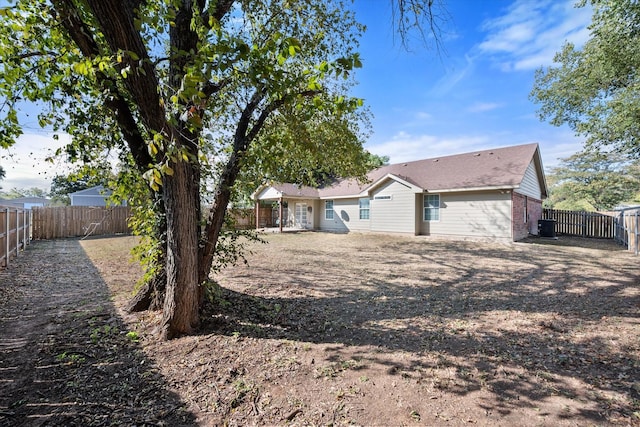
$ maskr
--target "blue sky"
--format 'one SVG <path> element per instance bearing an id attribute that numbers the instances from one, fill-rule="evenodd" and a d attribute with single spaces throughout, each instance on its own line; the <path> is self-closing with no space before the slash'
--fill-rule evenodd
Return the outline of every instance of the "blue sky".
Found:
<path id="1" fill-rule="evenodd" d="M 575 137 L 572 131 L 565 127 L 558 128 L 539 121 L 536 115 L 537 106 L 529 100 L 536 68 L 551 65 L 554 55 L 567 40 L 581 46 L 588 37 L 587 26 L 591 19 L 590 9 L 574 9 L 575 0 L 526 0 L 518 1 L 496 0 L 450 0 L 444 4 L 450 16 L 442 36 L 443 52 L 421 49 L 416 43 L 411 52 L 403 51 L 388 19 L 390 7 L 387 0 L 358 1 L 357 18 L 368 26 L 368 32 L 361 44 L 364 67 L 359 74 L 356 94 L 364 98 L 374 114 L 374 133 L 365 146 L 375 154 L 388 155 L 393 163 L 489 148 L 533 142 L 539 142 L 545 168 L 557 165 L 559 157 L 566 157 L 581 149 L 582 140 Z"/>
<path id="2" fill-rule="evenodd" d="M 364 147 L 375 154 L 388 155 L 392 163 L 401 162 L 483 149 L 534 142 L 540 143 L 545 168 L 557 165 L 559 158 L 568 156 L 580 150 L 582 142 L 566 127 L 558 128 L 539 121 L 536 115 L 537 106 L 529 100 L 535 69 L 552 64 L 553 56 L 567 40 L 579 46 L 588 38 L 587 26 L 591 20 L 590 10 L 573 8 L 574 0 L 443 0 L 449 18 L 443 27 L 441 51 L 429 50 L 414 42 L 410 52 L 403 49 L 391 25 L 391 0 L 356 0 L 355 5 L 358 20 L 367 25 L 368 30 L 361 42 L 360 50 L 364 65 L 356 74 L 358 85 L 354 91 L 355 95 L 363 98 L 373 114 L 373 133 Z M 65 164 L 48 165 L 43 162 L 50 148 L 59 146 L 65 139 L 55 143 L 35 125 L 24 129 L 26 133 L 9 153 L 0 149 L 0 163 L 6 171 L 6 177 L 0 184 L 4 189 L 39 187 L 49 191 L 51 178 L 57 173 L 64 173 Z"/>

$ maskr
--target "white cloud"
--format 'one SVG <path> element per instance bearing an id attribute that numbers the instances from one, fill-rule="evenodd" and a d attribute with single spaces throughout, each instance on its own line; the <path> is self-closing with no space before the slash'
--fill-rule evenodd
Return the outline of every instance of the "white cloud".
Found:
<path id="1" fill-rule="evenodd" d="M 453 69 L 449 71 L 435 83 L 430 91 L 429 95 L 437 97 L 447 95 L 457 84 L 475 71 L 475 66 L 474 57 L 469 55 L 465 55 L 463 64 L 460 64 Z"/>
<path id="2" fill-rule="evenodd" d="M 442 137 L 426 134 L 415 135 L 402 131 L 385 141 L 367 146 L 367 150 L 381 156 L 390 156 L 390 163 L 398 163 L 442 156 L 529 143 L 539 143 L 544 166 L 546 170 L 559 164 L 559 159 L 567 157 L 579 151 L 583 148 L 582 140 L 567 129 L 550 127 L 546 131 L 538 133 L 534 136 L 526 133 L 518 134 L 511 132 L 506 132 L 491 134 L 452 135 Z"/>
<path id="3" fill-rule="evenodd" d="M 422 111 L 420 111 L 415 113 L 415 118 L 418 120 L 428 120 L 432 119 L 432 115 L 430 113 Z"/>
<path id="4" fill-rule="evenodd" d="M 381 143 L 367 147 L 368 150 L 375 154 L 383 156 L 388 155 L 391 163 L 398 163 L 453 154 L 455 154 L 487 148 L 491 148 L 490 140 L 483 136 L 471 136 L 467 137 L 463 136 L 451 138 L 442 138 L 431 135 L 414 135 L 404 132 L 399 132 L 390 139 Z"/>
<path id="5" fill-rule="evenodd" d="M 495 103 L 481 102 L 477 102 L 472 105 L 468 108 L 467 109 L 468 112 L 477 113 L 495 110 L 496 109 L 501 107 L 501 104 Z"/>
<path id="6" fill-rule="evenodd" d="M 518 0 L 512 4 L 504 15 L 484 22 L 482 28 L 486 33 L 486 37 L 477 47 L 481 54 L 491 56 L 493 61 L 504 71 L 521 70 L 529 70 L 552 64 L 554 56 L 567 41 L 579 46 L 583 45 L 590 35 L 587 26 L 591 21 L 591 11 L 590 7 L 574 8 L 575 0 L 553 1 L 543 1 Z"/>
<path id="7" fill-rule="evenodd" d="M 69 142 L 69 136 L 61 135 L 58 141 L 49 135 L 41 134 L 22 134 L 10 149 L 0 149 L 0 165 L 5 171 L 5 179 L 0 181 L 0 186 L 4 192 L 14 188 L 25 189 L 36 187 L 46 191 L 50 190 L 51 181 L 55 175 L 68 172 L 68 165 L 60 160 L 56 160 L 52 163 L 46 160 L 53 155 L 56 150 Z"/>

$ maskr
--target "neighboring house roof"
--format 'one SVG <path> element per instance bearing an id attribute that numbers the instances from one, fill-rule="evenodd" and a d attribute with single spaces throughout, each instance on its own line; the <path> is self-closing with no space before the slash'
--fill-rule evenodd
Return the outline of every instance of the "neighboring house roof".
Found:
<path id="1" fill-rule="evenodd" d="M 368 174 L 366 183 L 353 179 L 341 179 L 329 186 L 318 188 L 276 183 L 269 185 L 284 197 L 305 197 L 332 198 L 362 196 L 388 179 L 395 179 L 413 187 L 416 192 L 436 192 L 469 191 L 488 189 L 518 189 L 532 160 L 540 180 L 542 196 L 546 197 L 548 193 L 538 144 L 528 144 L 433 158 L 384 166 L 374 170 Z M 263 186 L 252 195 L 255 199 L 267 186 Z"/>
<path id="2" fill-rule="evenodd" d="M 77 191 L 69 194 L 69 196 L 107 196 L 111 194 L 111 190 L 105 188 L 101 185 L 96 186 L 92 187 L 86 189 Z"/>

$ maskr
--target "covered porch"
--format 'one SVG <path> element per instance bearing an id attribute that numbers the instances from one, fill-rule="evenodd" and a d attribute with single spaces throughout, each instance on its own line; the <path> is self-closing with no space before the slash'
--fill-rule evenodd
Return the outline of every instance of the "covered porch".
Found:
<path id="1" fill-rule="evenodd" d="M 255 203 L 256 229 L 270 229 L 281 232 L 288 230 L 313 230 L 319 227 L 319 208 L 320 202 L 316 189 L 289 184 L 280 185 L 264 185 L 251 195 Z"/>
<path id="2" fill-rule="evenodd" d="M 301 199 L 280 197 L 276 199 L 265 198 L 256 200 L 255 207 L 256 229 L 276 231 L 314 230 L 317 223 L 314 216 L 316 201 L 308 199 Z"/>

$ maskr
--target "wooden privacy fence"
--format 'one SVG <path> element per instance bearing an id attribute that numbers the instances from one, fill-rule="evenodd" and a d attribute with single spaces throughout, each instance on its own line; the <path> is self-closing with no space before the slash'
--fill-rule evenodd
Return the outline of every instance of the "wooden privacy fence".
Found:
<path id="1" fill-rule="evenodd" d="M 556 234 L 560 234 L 583 237 L 614 239 L 615 233 L 615 218 L 614 216 L 593 212 L 571 211 L 563 210 L 543 209 L 543 219 L 551 219 L 555 220 L 555 228 Z"/>
<path id="2" fill-rule="evenodd" d="M 228 208 L 226 215 L 232 218 L 236 228 L 241 229 L 250 229 L 255 227 L 255 213 L 254 209 L 240 208 Z"/>
<path id="3" fill-rule="evenodd" d="M 6 267 L 9 265 L 11 258 L 19 256 L 20 249 L 25 249 L 25 246 L 29 244 L 31 235 L 30 230 L 32 217 L 30 210 L 17 207 L 0 206 L 0 267 Z"/>
<path id="4" fill-rule="evenodd" d="M 130 233 L 128 222 L 131 213 L 129 206 L 97 207 L 75 206 L 66 206 L 62 207 L 33 207 L 32 232 L 33 239 L 49 239 L 103 235 L 126 233 Z"/>
<path id="5" fill-rule="evenodd" d="M 615 212 L 616 217 L 615 236 L 615 240 L 619 243 L 627 246 L 628 250 L 634 252 L 637 256 L 640 252 L 640 208 L 630 208 L 628 209 L 624 209 Z"/>

